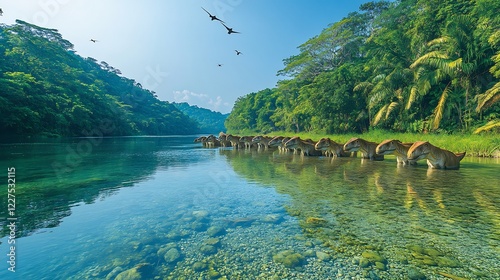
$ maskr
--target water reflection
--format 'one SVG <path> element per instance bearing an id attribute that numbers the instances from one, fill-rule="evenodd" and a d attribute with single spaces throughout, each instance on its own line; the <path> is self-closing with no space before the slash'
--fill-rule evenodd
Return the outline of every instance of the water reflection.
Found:
<path id="1" fill-rule="evenodd" d="M 303 158 L 292 155 L 266 153 L 244 156 L 240 153 L 222 151 L 238 174 L 262 184 L 275 186 L 278 191 L 293 197 L 287 209 L 289 214 L 298 218 L 305 233 L 319 240 L 341 255 L 362 260 L 365 251 L 374 250 L 385 258 L 388 264 L 396 267 L 412 265 L 431 271 L 435 266 L 440 271 L 472 277 L 496 278 L 500 275 L 498 265 L 500 249 L 500 178 L 497 173 L 498 167 L 490 161 L 482 160 L 480 164 L 476 159 L 465 160 L 461 170 L 443 170 L 429 169 L 425 166 L 396 166 L 395 159 L 378 162 L 349 158 Z M 324 221 L 324 225 L 311 225 L 311 220 Z M 385 275 L 387 267 L 378 274 Z M 425 254 L 424 249 L 434 254 Z M 389 272 L 386 277 L 395 277 Z M 372 263 L 366 266 L 376 266 Z"/>
<path id="2" fill-rule="evenodd" d="M 98 200 L 102 200 L 114 194 L 119 188 L 131 186 L 146 179 L 158 169 L 166 169 L 196 161 L 202 161 L 208 159 L 192 152 L 195 146 L 186 149 L 186 142 L 191 138 L 177 137 L 125 137 L 99 139 L 98 145 L 94 145 L 80 153 L 78 152 L 83 143 L 91 143 L 98 140 L 89 140 L 80 138 L 60 140 L 56 139 L 49 142 L 31 143 L 1 144 L 0 155 L 0 166 L 16 167 L 16 215 L 19 220 L 18 237 L 26 236 L 41 228 L 49 228 L 58 226 L 63 218 L 71 215 L 71 207 L 79 203 L 91 204 Z M 0 199 L 0 217 L 7 217 L 7 199 Z M 8 234 L 5 220 L 0 220 L 0 225 L 2 229 L 0 238 Z M 175 153 L 184 155 L 178 157 Z"/>
<path id="3" fill-rule="evenodd" d="M 498 164 L 464 159 L 460 171 L 430 170 L 425 165 L 404 167 L 395 165 L 395 159 L 378 162 L 349 158 L 304 157 L 270 151 L 219 149 L 204 149 L 192 143 L 194 138 L 173 137 L 159 138 L 106 138 L 75 165 L 66 164 L 69 144 L 75 150 L 80 140 L 32 145 L 1 145 L 0 164 L 18 168 L 19 194 L 18 214 L 23 235 L 19 247 L 20 275 L 25 279 L 123 279 L 126 275 L 148 279 L 291 279 L 417 279 L 421 272 L 429 279 L 443 279 L 443 273 L 474 279 L 499 279 L 500 273 L 497 267 L 500 244 L 500 200 Z M 52 166 L 53 162 L 64 163 L 73 170 L 56 176 Z M 1 252 L 6 248 L 6 238 L 2 238 Z M 6 271 L 0 269 L 0 278 L 4 279 Z"/>

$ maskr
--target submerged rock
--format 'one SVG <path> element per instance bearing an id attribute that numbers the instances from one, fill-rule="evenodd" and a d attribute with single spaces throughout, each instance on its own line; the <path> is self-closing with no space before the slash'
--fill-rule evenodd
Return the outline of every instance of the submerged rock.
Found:
<path id="1" fill-rule="evenodd" d="M 202 220 L 207 218 L 209 214 L 208 211 L 204 210 L 197 210 L 192 212 L 193 217 L 197 220 Z"/>
<path id="2" fill-rule="evenodd" d="M 447 267 L 458 267 L 460 266 L 459 262 L 453 259 L 447 257 L 441 256 L 442 257 L 437 257 L 436 260 L 438 266 Z"/>
<path id="3" fill-rule="evenodd" d="M 268 223 L 272 223 L 276 224 L 280 222 L 281 222 L 282 218 L 283 219 L 281 215 L 277 214 L 268 214 L 262 218 L 262 222 Z"/>
<path id="4" fill-rule="evenodd" d="M 424 249 L 424 253 L 429 256 L 433 257 L 442 256 L 443 254 L 437 250 L 432 248 L 426 248 L 428 249 Z"/>
<path id="5" fill-rule="evenodd" d="M 181 257 L 181 255 L 178 249 L 174 248 L 171 248 L 166 252 L 164 256 L 164 260 L 168 263 L 174 263 L 178 261 Z"/>
<path id="6" fill-rule="evenodd" d="M 306 220 L 306 225 L 309 227 L 318 227 L 323 226 L 327 224 L 327 220 L 323 219 L 324 218 L 312 217 L 308 217 Z"/>
<path id="7" fill-rule="evenodd" d="M 380 262 L 375 262 L 375 268 L 379 270 L 384 271 L 386 270 L 386 265 L 384 263 Z"/>
<path id="8" fill-rule="evenodd" d="M 431 266 L 436 266 L 437 264 L 437 262 L 433 259 L 427 256 L 425 256 L 425 257 L 421 259 L 421 262 L 426 265 Z"/>
<path id="9" fill-rule="evenodd" d="M 208 245 L 217 246 L 221 245 L 220 244 L 220 239 L 218 238 L 210 238 L 204 241 L 204 243 Z"/>
<path id="10" fill-rule="evenodd" d="M 166 235 L 166 238 L 172 241 L 178 241 L 183 238 L 188 236 L 192 233 L 190 231 L 186 230 L 174 230 L 170 232 Z"/>
<path id="11" fill-rule="evenodd" d="M 197 231 L 199 232 L 207 230 L 207 224 L 199 221 L 194 221 L 196 222 L 192 223 L 190 227 L 195 231 Z"/>
<path id="12" fill-rule="evenodd" d="M 220 273 L 214 269 L 212 268 L 210 269 L 209 269 L 208 273 L 208 277 L 211 279 L 219 279 L 220 277 Z"/>
<path id="13" fill-rule="evenodd" d="M 387 263 L 387 260 L 376 252 L 375 251 L 367 250 L 369 251 L 364 251 L 361 256 L 373 263 L 378 262 L 383 263 Z"/>
<path id="14" fill-rule="evenodd" d="M 408 271 L 408 278 L 411 280 L 423 280 L 427 279 L 425 275 L 421 272 L 415 268 L 409 268 Z"/>
<path id="15" fill-rule="evenodd" d="M 424 254 L 425 251 L 424 248 L 418 245 L 414 244 L 410 244 L 406 246 L 410 251 L 415 252 L 420 254 Z"/>
<path id="16" fill-rule="evenodd" d="M 316 256 L 315 250 L 314 252 L 312 249 L 309 249 L 305 251 L 304 254 L 305 257 L 312 257 Z"/>
<path id="17" fill-rule="evenodd" d="M 198 261 L 194 263 L 192 268 L 194 269 L 192 270 L 199 272 L 207 269 L 208 268 L 207 264 L 199 261 Z"/>
<path id="18" fill-rule="evenodd" d="M 283 264 L 285 267 L 292 268 L 303 265 L 305 262 L 305 257 L 300 254 L 295 252 L 291 250 L 285 250 L 273 256 L 273 261 Z"/>
<path id="19" fill-rule="evenodd" d="M 219 236 L 225 234 L 226 230 L 223 227 L 219 226 L 212 226 L 207 229 L 207 233 L 210 237 L 214 237 Z"/>
<path id="20" fill-rule="evenodd" d="M 147 279 L 151 279 L 152 277 L 152 273 L 154 269 L 152 265 L 147 263 L 141 263 L 130 269 L 124 271 L 120 273 L 116 276 L 115 280 L 134 280 Z"/>
<path id="21" fill-rule="evenodd" d="M 327 253 L 321 251 L 317 251 L 316 253 L 316 257 L 320 260 L 323 261 L 327 261 L 331 259 L 331 256 Z"/>
<path id="22" fill-rule="evenodd" d="M 255 218 L 251 217 L 242 217 L 244 218 L 239 218 L 233 219 L 228 221 L 228 226 L 233 227 L 244 227 L 251 226 L 256 220 Z"/>
<path id="23" fill-rule="evenodd" d="M 167 244 L 162 246 L 157 252 L 157 256 L 163 257 L 170 249 L 174 248 L 178 249 L 176 243 L 169 243 Z"/>
<path id="24" fill-rule="evenodd" d="M 200 252 L 206 255 L 211 255 L 217 253 L 217 248 L 215 246 L 211 245 L 202 245 L 200 248 Z"/>
<path id="25" fill-rule="evenodd" d="M 106 279 L 106 280 L 115 279 L 119 273 L 123 272 L 124 269 L 120 266 L 116 267 L 112 270 L 112 271 L 107 274 Z"/>
<path id="26" fill-rule="evenodd" d="M 368 259 L 364 258 L 360 258 L 359 261 L 359 266 L 362 268 L 366 268 L 370 266 L 371 264 L 371 263 Z"/>

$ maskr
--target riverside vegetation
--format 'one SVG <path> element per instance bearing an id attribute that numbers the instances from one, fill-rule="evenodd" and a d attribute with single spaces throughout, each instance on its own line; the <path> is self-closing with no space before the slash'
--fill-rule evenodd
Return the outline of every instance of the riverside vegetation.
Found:
<path id="1" fill-rule="evenodd" d="M 274 88 L 251 93 L 238 99 L 225 124 L 229 133 L 242 134 L 251 131 L 272 135 L 277 131 L 328 134 L 362 133 L 375 128 L 398 132 L 421 133 L 462 133 L 466 135 L 488 131 L 494 135 L 485 142 L 497 142 L 476 148 L 478 154 L 488 154 L 494 148 L 498 147 L 498 133 L 500 125 L 500 16 L 497 12 L 500 8 L 500 2 L 493 0 L 470 0 L 449 1 L 421 0 L 402 0 L 369 2 L 360 6 L 360 11 L 351 13 L 341 20 L 330 25 L 319 34 L 299 46 L 299 54 L 284 59 L 284 69 L 278 72 L 284 79 Z M 470 147 L 449 147 L 463 144 L 447 143 L 442 146 L 452 150 L 469 150 Z M 483 142 L 482 138 L 474 138 L 465 146 L 475 146 L 476 140 Z M 462 135 L 453 137 L 462 140 Z"/>
<path id="2" fill-rule="evenodd" d="M 226 116 L 219 113 L 185 104 L 174 104 L 158 100 L 155 92 L 147 89 L 134 80 L 121 76 L 121 72 L 104 61 L 99 62 L 92 57 L 84 58 L 76 54 L 72 43 L 64 39 L 57 30 L 40 27 L 17 19 L 15 25 L 0 24 L 0 110 L 2 114 L 0 121 L 1 136 L 12 135 L 77 136 L 120 135 L 156 135 L 189 134 L 219 130 Z M 188 117 L 196 115 L 196 119 Z"/>
<path id="3" fill-rule="evenodd" d="M 296 133 L 290 132 L 274 132 L 269 135 L 298 136 L 302 138 L 320 139 L 324 137 L 328 137 L 340 143 L 346 143 L 350 138 L 357 137 L 361 137 L 379 143 L 387 139 L 397 139 L 403 142 L 428 141 L 432 144 L 451 151 L 458 152 L 467 151 L 467 156 L 486 157 L 500 157 L 500 137 L 496 134 L 486 134 L 476 135 L 456 133 L 457 134 L 431 134 L 409 133 L 403 133 L 377 129 L 373 129 L 360 135 L 355 133 L 343 134 L 336 134 L 334 135 L 321 133 L 307 132 Z M 255 132 L 249 132 L 249 134 L 255 134 Z"/>

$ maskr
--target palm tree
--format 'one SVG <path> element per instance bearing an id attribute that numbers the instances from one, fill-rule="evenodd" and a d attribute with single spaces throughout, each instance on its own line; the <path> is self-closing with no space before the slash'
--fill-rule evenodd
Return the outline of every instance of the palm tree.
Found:
<path id="1" fill-rule="evenodd" d="M 433 89 L 440 91 L 439 100 L 433 112 L 433 129 L 438 129 L 446 111 L 451 111 L 448 109 L 455 109 L 458 113 L 461 126 L 466 129 L 468 128 L 472 110 L 472 101 L 474 96 L 478 94 L 479 88 L 476 80 L 481 76 L 479 72 L 489 61 L 485 53 L 473 36 L 475 26 L 471 16 L 457 16 L 447 24 L 444 35 L 427 43 L 429 51 L 416 59 L 409 67 L 415 70 L 415 83 L 412 89 L 407 107 L 409 109 L 419 96 L 427 95 Z"/>
<path id="2" fill-rule="evenodd" d="M 405 110 L 405 103 L 408 95 L 407 92 L 408 84 L 411 80 L 412 74 L 410 69 L 406 69 L 390 65 L 386 71 L 389 74 L 378 74 L 370 81 L 360 83 L 353 89 L 356 91 L 362 91 L 366 94 L 369 113 L 376 107 L 380 107 L 373 117 L 370 121 L 371 125 L 375 126 L 382 121 L 387 121 L 391 115 L 395 112 L 403 114 Z"/>
<path id="3" fill-rule="evenodd" d="M 477 95 L 478 104 L 476 108 L 476 112 L 480 112 L 483 111 L 499 101 L 500 101 L 500 82 L 498 82 L 485 92 L 485 93 Z M 500 78 L 500 50 L 491 58 L 495 64 L 490 68 L 490 72 L 495 78 Z M 500 126 L 500 119 L 494 119 L 489 122 L 485 125 L 479 128 L 474 131 L 475 134 L 495 128 Z M 495 41 L 499 41 L 500 44 L 500 29 L 490 36 L 489 41 L 491 45 L 495 45 Z"/>

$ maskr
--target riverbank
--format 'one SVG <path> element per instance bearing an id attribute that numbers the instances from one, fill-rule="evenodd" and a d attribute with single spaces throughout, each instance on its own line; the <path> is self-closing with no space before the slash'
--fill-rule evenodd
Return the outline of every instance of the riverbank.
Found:
<path id="1" fill-rule="evenodd" d="M 362 134 L 329 134 L 302 132 L 298 133 L 290 132 L 274 132 L 267 135 L 272 136 L 298 136 L 304 139 L 310 138 L 316 141 L 324 137 L 328 137 L 339 143 L 346 143 L 350 138 L 357 137 L 370 141 L 379 143 L 387 139 L 397 139 L 403 142 L 428 141 L 432 144 L 441 148 L 449 150 L 453 152 L 460 152 L 467 151 L 467 156 L 482 157 L 491 157 L 500 158 L 500 135 L 491 133 L 478 135 L 470 134 L 428 134 L 406 133 L 400 133 L 381 130 L 372 130 Z M 258 135 L 254 133 L 249 132 L 247 133 L 240 133 L 240 135 Z"/>

